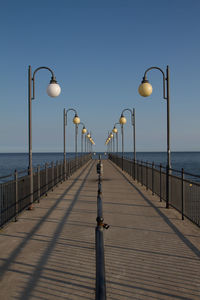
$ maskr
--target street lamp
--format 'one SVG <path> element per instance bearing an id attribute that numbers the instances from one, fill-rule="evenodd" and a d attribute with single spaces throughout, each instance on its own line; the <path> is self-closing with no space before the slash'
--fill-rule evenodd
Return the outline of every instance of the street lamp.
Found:
<path id="1" fill-rule="evenodd" d="M 147 72 L 153 69 L 159 70 L 162 74 L 163 76 L 163 98 L 168 101 L 167 102 L 167 178 L 166 183 L 167 181 L 167 186 L 166 191 L 167 189 L 166 198 L 166 208 L 170 207 L 169 206 L 169 171 L 171 168 L 171 160 L 170 141 L 170 99 L 169 74 L 169 66 L 167 66 L 166 71 L 166 76 L 163 70 L 158 67 L 151 67 L 149 68 L 145 71 L 143 79 L 138 89 L 140 95 L 144 97 L 147 97 L 151 95 L 152 91 L 153 90 L 151 85 L 148 81 L 147 78 Z"/>
<path id="2" fill-rule="evenodd" d="M 78 139 L 77 141 L 78 137 L 78 124 L 80 123 L 80 119 L 76 113 L 73 120 L 73 122 L 75 125 L 75 157 L 76 169 L 77 167 L 77 145 Z"/>
<path id="3" fill-rule="evenodd" d="M 93 141 L 92 137 L 92 133 L 91 130 L 88 138 L 88 139 L 90 143 L 89 144 L 90 153 L 92 153 L 92 144 L 93 146 L 92 141 Z"/>
<path id="4" fill-rule="evenodd" d="M 114 147 L 115 149 L 114 142 L 114 136 L 112 132 L 110 133 L 111 141 L 111 150 L 114 154 Z"/>
<path id="5" fill-rule="evenodd" d="M 111 137 L 108 138 L 109 152 L 112 152 L 111 145 Z"/>
<path id="6" fill-rule="evenodd" d="M 136 161 L 136 149 L 135 134 L 135 111 L 134 107 L 133 110 L 132 110 L 128 108 L 127 108 L 123 110 L 121 114 L 121 118 L 120 119 L 123 125 L 123 119 L 125 122 L 124 118 L 125 120 L 124 113 L 125 111 L 129 111 L 131 114 L 131 123 L 133 127 L 133 160 Z"/>
<path id="7" fill-rule="evenodd" d="M 83 156 L 83 136 L 87 131 L 86 127 L 85 129 L 85 124 L 82 122 L 81 122 L 77 125 L 82 125 L 83 127 L 82 126 L 81 137 L 81 152 Z"/>
<path id="8" fill-rule="evenodd" d="M 67 115 L 69 111 L 73 111 L 75 114 L 74 119 L 73 117 L 73 122 L 75 125 L 75 158 L 77 161 L 77 143 L 78 127 L 79 122 L 80 124 L 80 119 L 77 114 L 77 111 L 75 109 L 71 108 L 67 110 L 65 108 L 64 111 L 63 126 L 64 146 L 64 178 L 66 181 L 66 131 L 65 129 L 67 125 Z"/>
<path id="9" fill-rule="evenodd" d="M 56 80 L 54 73 L 50 68 L 46 67 L 40 67 L 34 70 L 33 75 L 32 74 L 32 70 L 30 65 L 29 64 L 28 73 L 28 123 L 29 151 L 29 165 L 30 185 L 30 201 L 29 210 L 33 210 L 33 180 L 32 159 L 32 100 L 35 99 L 35 76 L 38 71 L 42 69 L 48 70 L 51 74 L 51 79 L 49 84 L 47 88 L 47 94 L 51 97 L 56 97 L 60 95 L 61 89 Z"/>
<path id="10" fill-rule="evenodd" d="M 124 153 L 124 132 L 123 127 L 125 123 L 126 125 L 126 121 L 127 122 L 125 117 L 123 116 L 121 116 L 119 120 L 120 125 L 121 123 L 121 128 L 122 142 L 122 169 L 123 171 L 123 167 Z"/>
<path id="11" fill-rule="evenodd" d="M 87 136 L 86 132 L 87 134 L 87 130 L 86 127 L 84 131 L 85 133 L 85 153 L 87 153 Z M 83 131 L 83 130 L 82 129 L 82 131 Z"/>
<path id="12" fill-rule="evenodd" d="M 106 143 L 107 146 L 107 151 L 109 154 L 110 150 L 110 145 L 109 144 L 111 139 L 108 135 L 108 139 L 107 137 L 105 145 Z"/>
<path id="13" fill-rule="evenodd" d="M 112 132 L 116 134 L 116 142 L 117 154 L 118 156 L 118 129 L 116 127 L 117 124 L 121 124 L 118 122 L 116 123 L 115 123 L 112 131 L 114 131 Z"/>
<path id="14" fill-rule="evenodd" d="M 91 136 L 89 132 L 88 133 L 86 136 L 87 136 L 87 149 L 89 153 L 90 151 L 90 149 L 89 140 Z"/>

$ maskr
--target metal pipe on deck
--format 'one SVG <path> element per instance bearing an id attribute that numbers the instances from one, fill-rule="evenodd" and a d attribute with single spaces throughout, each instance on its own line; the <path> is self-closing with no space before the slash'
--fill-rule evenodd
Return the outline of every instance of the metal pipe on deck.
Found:
<path id="1" fill-rule="evenodd" d="M 101 182 L 102 180 L 101 176 L 102 172 L 102 166 L 100 158 L 98 165 L 97 163 L 98 183 L 97 205 L 97 224 L 95 232 L 96 254 L 96 300 L 105 300 L 106 298 L 106 288 L 105 267 L 104 246 L 104 236 L 103 232 L 104 228 L 108 228 L 108 225 L 104 224 L 103 221 L 104 221 L 103 216 L 102 192 L 102 186 Z"/>
<path id="2" fill-rule="evenodd" d="M 103 226 L 97 226 L 96 229 L 96 300 L 102 300 L 106 299 L 106 293 L 105 274 L 105 267 L 104 248 L 104 247 Z"/>

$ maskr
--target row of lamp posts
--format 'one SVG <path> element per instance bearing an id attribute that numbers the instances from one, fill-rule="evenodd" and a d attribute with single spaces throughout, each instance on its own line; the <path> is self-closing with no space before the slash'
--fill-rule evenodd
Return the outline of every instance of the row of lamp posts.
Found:
<path id="1" fill-rule="evenodd" d="M 109 136 L 108 137 L 106 141 L 106 145 L 110 146 L 111 152 L 115 152 L 115 138 L 114 134 L 116 134 L 116 151 L 118 154 L 118 130 L 116 127 L 117 124 L 121 125 L 121 131 L 122 143 L 121 141 L 122 149 L 122 171 L 123 169 L 124 151 L 124 125 L 125 125 L 127 121 L 124 115 L 124 112 L 129 111 L 131 115 L 131 122 L 133 129 L 133 159 L 135 162 L 136 158 L 136 149 L 135 124 L 135 109 L 132 110 L 128 108 L 124 109 L 123 110 L 120 117 L 119 122 L 115 123 L 111 133 L 107 135 Z"/>
<path id="2" fill-rule="evenodd" d="M 170 193 L 169 180 L 171 169 L 171 161 L 170 138 L 170 96 L 169 73 L 169 66 L 167 66 L 166 71 L 166 75 L 165 73 L 161 68 L 157 67 L 151 67 L 149 68 L 145 71 L 143 79 L 138 89 L 139 94 L 144 97 L 147 97 L 151 95 L 153 90 L 151 85 L 147 79 L 147 73 L 151 70 L 156 69 L 154 70 L 158 70 L 162 73 L 163 81 L 163 97 L 167 102 L 167 160 L 166 183 L 166 208 L 169 208 L 169 195 Z M 136 154 L 135 131 L 135 109 L 131 110 L 132 109 L 124 109 L 122 112 L 119 122 L 115 124 L 113 129 L 112 132 L 116 134 L 117 150 L 117 154 L 118 152 L 118 131 L 116 127 L 117 124 L 121 124 L 122 142 L 122 169 L 123 169 L 124 147 L 124 130 L 123 128 L 126 123 L 126 119 L 124 116 L 124 112 L 126 111 L 130 111 L 131 115 L 131 121 L 133 128 L 133 159 L 135 162 L 136 158 Z M 111 147 L 111 152 L 114 151 L 112 145 L 113 144 L 114 146 L 112 139 L 114 139 L 114 136 L 111 132 L 106 140 L 106 144 L 109 150 L 109 144 Z"/>
<path id="3" fill-rule="evenodd" d="M 44 67 L 44 66 L 37 68 L 32 72 L 31 66 L 29 66 L 28 71 L 28 128 L 29 150 L 29 164 L 28 169 L 29 167 L 30 185 L 30 201 L 29 210 L 33 210 L 33 174 L 32 151 L 32 102 L 35 98 L 35 76 L 38 71 L 43 69 L 49 71 L 51 74 L 51 79 L 49 84 L 47 88 L 47 94 L 51 97 L 55 97 L 59 96 L 61 92 L 61 88 L 57 82 L 53 70 L 48 67 Z M 72 110 L 75 114 L 73 121 L 75 125 L 75 144 L 76 162 L 77 160 L 77 141 L 78 129 L 78 125 L 83 125 L 82 131 L 81 142 L 81 152 L 83 152 L 83 135 L 87 133 L 85 126 L 80 120 L 75 109 L 68 109 L 67 112 L 64 108 L 64 174 L 66 180 L 66 159 L 65 136 L 65 128 L 67 124 L 67 113 Z M 91 136 L 88 131 L 87 137 L 85 140 L 85 152 L 92 152 L 92 145 L 95 144 Z M 89 140 L 89 143 L 86 142 Z"/>
<path id="4" fill-rule="evenodd" d="M 46 67 L 38 67 L 33 73 L 30 65 L 28 71 L 28 117 L 29 139 L 29 164 L 30 186 L 30 190 L 31 196 L 29 209 L 32 209 L 33 201 L 33 181 L 32 158 L 32 102 L 35 98 L 35 76 L 38 71 L 42 69 L 48 70 L 51 74 L 51 78 L 50 83 L 47 88 L 47 94 L 51 97 L 56 97 L 60 95 L 61 89 L 59 85 L 56 80 L 54 73 L 50 68 Z M 151 67 L 146 70 L 142 81 L 138 89 L 140 95 L 144 97 L 150 96 L 152 92 L 152 88 L 151 84 L 147 81 L 147 74 L 150 70 L 154 69 L 158 70 L 162 73 L 163 79 L 163 97 L 167 102 L 167 182 L 167 186 L 166 207 L 169 208 L 169 172 L 171 168 L 171 163 L 170 140 L 170 99 L 169 76 L 169 68 L 167 65 L 166 71 L 166 75 L 161 68 L 157 67 Z M 126 122 L 126 119 L 123 114 L 126 110 L 131 112 L 132 116 L 133 134 L 134 146 L 134 160 L 136 159 L 135 138 L 135 111 L 133 108 L 133 112 L 129 109 L 124 109 L 120 118 L 121 129 L 122 131 L 122 160 L 123 162 L 124 148 L 124 141 L 123 126 Z M 75 116 L 76 120 L 75 122 L 79 121 L 78 123 L 75 123 L 77 133 L 77 127 L 80 122 L 78 116 Z M 110 143 L 112 132 L 106 142 L 106 144 Z M 88 133 L 88 137 L 92 145 L 94 142 Z M 117 145 L 118 143 L 118 136 L 117 138 Z M 76 150 L 77 148 L 77 141 L 76 143 Z M 113 130 L 117 127 L 114 126 Z M 116 134 L 117 132 L 112 131 Z M 65 159 L 66 154 L 63 158 Z"/>
<path id="5" fill-rule="evenodd" d="M 74 113 L 73 123 L 75 124 L 75 154 L 76 166 L 77 164 L 77 154 L 78 136 L 78 128 L 81 124 L 82 125 L 81 138 L 81 153 L 83 153 L 83 145 L 84 133 L 85 135 L 85 152 L 92 152 L 92 145 L 94 145 L 95 144 L 91 136 L 91 133 L 87 132 L 87 130 L 84 123 L 82 122 L 81 122 L 76 110 L 73 108 L 69 108 L 68 110 L 64 109 L 63 122 L 63 135 L 64 139 L 63 146 L 64 144 L 64 149 L 63 154 L 64 152 L 64 171 L 65 181 L 66 179 L 66 132 L 67 120 L 67 116 L 70 111 L 73 111 Z"/>

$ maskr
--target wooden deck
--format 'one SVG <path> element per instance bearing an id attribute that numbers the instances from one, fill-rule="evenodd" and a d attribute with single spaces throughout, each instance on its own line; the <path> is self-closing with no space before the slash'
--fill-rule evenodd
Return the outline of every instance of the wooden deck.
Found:
<path id="1" fill-rule="evenodd" d="M 159 199 L 133 180 L 110 161 L 103 161 L 104 171 L 102 186 L 104 219 L 111 227 L 104 232 L 107 299 L 200 299 L 200 231 L 198 227 L 187 220 L 182 221 L 180 214 L 173 209 L 165 209 L 165 203 L 159 203 Z M 95 237 L 97 184 L 96 161 L 91 161 L 68 180 L 61 184 L 35 205 L 35 209 L 31 211 L 24 211 L 19 217 L 18 222 L 9 224 L 0 231 L 0 261 L 1 265 L 0 299 L 5 300 L 16 299 L 20 300 L 33 299 L 95 299 Z"/>

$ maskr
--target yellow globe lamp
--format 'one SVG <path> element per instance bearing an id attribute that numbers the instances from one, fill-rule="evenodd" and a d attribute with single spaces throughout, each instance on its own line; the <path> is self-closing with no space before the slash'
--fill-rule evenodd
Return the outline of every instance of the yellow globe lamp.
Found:
<path id="1" fill-rule="evenodd" d="M 151 95 L 153 90 L 152 85 L 147 81 L 149 80 L 144 79 L 140 85 L 138 89 L 139 94 L 144 97 L 147 97 Z"/>
<path id="2" fill-rule="evenodd" d="M 118 131 L 116 127 L 114 127 L 112 131 L 114 132 L 112 133 L 117 133 Z"/>
<path id="3" fill-rule="evenodd" d="M 124 125 L 125 123 L 126 125 L 127 120 L 126 119 L 122 114 L 119 120 L 120 124 Z"/>
<path id="4" fill-rule="evenodd" d="M 83 126 L 82 133 L 83 134 L 87 133 L 87 129 L 84 127 Z"/>
<path id="5" fill-rule="evenodd" d="M 87 137 L 90 138 L 90 134 L 88 132 Z"/>
<path id="6" fill-rule="evenodd" d="M 110 136 L 112 139 L 114 135 L 111 133 Z"/>
<path id="7" fill-rule="evenodd" d="M 75 124 L 79 124 L 80 122 L 80 117 L 79 119 L 78 115 L 75 115 L 74 119 L 73 120 L 74 125 Z"/>

